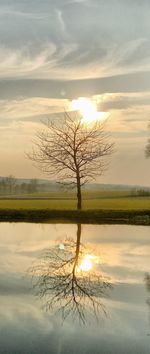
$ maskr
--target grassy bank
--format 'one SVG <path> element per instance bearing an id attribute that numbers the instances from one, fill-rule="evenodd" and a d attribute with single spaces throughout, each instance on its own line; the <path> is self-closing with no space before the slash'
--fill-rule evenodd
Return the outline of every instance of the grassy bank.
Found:
<path id="1" fill-rule="evenodd" d="M 28 222 L 47 223 L 51 222 L 64 223 L 70 222 L 75 223 L 83 223 L 100 224 L 104 223 L 108 224 L 131 224 L 146 225 L 150 225 L 150 210 L 90 210 L 84 210 L 80 211 L 74 210 L 70 210 L 36 209 L 19 209 L 21 210 L 13 209 L 0 209 L 0 221 L 17 222 Z"/>
<path id="2" fill-rule="evenodd" d="M 87 199 L 83 200 L 83 210 L 150 210 L 150 197 L 138 197 L 140 198 L 134 197 L 117 197 L 117 198 L 108 196 L 110 197 L 103 197 L 95 199 Z M 11 210 L 50 210 L 76 210 L 76 199 L 4 199 L 0 201 L 0 210 L 10 209 Z"/>
<path id="3" fill-rule="evenodd" d="M 95 193 L 87 192 L 83 194 L 84 199 L 83 202 L 83 211 L 76 211 L 76 200 L 74 194 L 66 194 L 62 193 L 58 194 L 54 192 L 50 195 L 36 195 L 29 196 L 0 199 L 0 221 L 7 221 L 52 222 L 52 221 L 63 222 L 101 223 L 130 223 L 148 225 L 150 224 L 150 197 L 135 197 L 131 196 L 126 192 L 115 192 L 110 191 L 108 192 L 100 192 Z"/>

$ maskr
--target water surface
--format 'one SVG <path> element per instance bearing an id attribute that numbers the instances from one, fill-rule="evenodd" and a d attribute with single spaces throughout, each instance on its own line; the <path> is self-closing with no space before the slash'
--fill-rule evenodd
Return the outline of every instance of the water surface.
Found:
<path id="1" fill-rule="evenodd" d="M 46 251 L 56 244 L 60 245 L 66 237 L 76 240 L 77 225 L 65 225 L 16 223 L 0 223 L 0 353 L 47 353 L 61 353 L 65 354 L 70 353 L 89 354 L 108 353 L 137 353 L 148 354 L 150 350 L 150 277 L 150 227 L 115 225 L 82 225 L 82 242 L 92 253 L 99 257 L 100 262 L 97 266 L 102 275 L 112 284 L 112 288 L 100 298 L 106 308 L 107 317 L 103 312 L 99 312 L 99 322 L 90 317 L 85 326 L 76 320 L 72 321 L 71 316 L 64 321 L 63 326 L 61 316 L 50 311 L 46 312 L 44 298 L 40 299 L 35 293 L 28 270 L 33 264 L 37 264 Z"/>

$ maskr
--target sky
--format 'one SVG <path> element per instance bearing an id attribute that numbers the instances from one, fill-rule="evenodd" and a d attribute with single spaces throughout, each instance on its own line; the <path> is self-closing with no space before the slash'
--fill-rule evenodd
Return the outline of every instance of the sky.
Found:
<path id="1" fill-rule="evenodd" d="M 55 0 L 0 0 L 0 167 L 0 177 L 12 174 L 18 177 L 34 178 L 45 177 L 32 163 L 25 155 L 31 150 L 36 131 L 42 128 L 42 121 L 61 114 L 71 101 L 80 97 L 86 97 L 97 101 L 97 109 L 108 113 L 107 129 L 115 143 L 115 152 L 112 157 L 109 169 L 104 175 L 96 180 L 102 183 L 134 184 L 150 186 L 150 160 L 146 159 L 144 153 L 145 146 L 150 133 L 148 126 L 150 118 L 150 0 Z"/>

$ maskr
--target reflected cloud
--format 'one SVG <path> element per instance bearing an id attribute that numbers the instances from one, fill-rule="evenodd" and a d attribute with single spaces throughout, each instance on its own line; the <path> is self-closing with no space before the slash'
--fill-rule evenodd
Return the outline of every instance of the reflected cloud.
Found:
<path id="1" fill-rule="evenodd" d="M 0 320 L 0 353 L 31 353 L 58 354 L 109 353 L 148 354 L 150 345 L 149 328 L 148 318 L 149 302 L 145 303 L 150 294 L 149 253 L 150 240 L 149 235 L 149 227 L 118 225 L 85 225 L 80 228 L 81 225 L 61 224 L 52 224 L 0 223 L 0 230 Z M 84 312 L 88 317 L 87 326 L 79 326 L 78 319 L 72 323 L 72 311 L 62 326 L 61 313 L 57 316 L 51 315 L 60 308 L 60 303 L 54 304 L 53 311 L 42 311 L 41 303 L 47 304 L 47 300 L 52 298 L 55 294 L 55 290 L 50 290 L 45 297 L 39 298 L 39 287 L 34 287 L 38 297 L 33 296 L 31 281 L 28 273 L 26 278 L 26 271 L 33 264 L 36 269 L 36 274 L 32 272 L 35 283 L 45 271 L 45 286 L 53 283 L 47 275 L 53 276 L 51 266 L 59 256 L 64 260 L 72 261 L 65 269 L 70 275 L 74 262 L 77 248 L 77 227 L 78 229 L 78 241 L 80 241 L 78 263 L 75 274 L 80 285 L 83 277 L 90 278 L 92 287 L 92 274 L 99 275 L 100 283 L 103 294 L 97 294 L 94 299 L 99 300 L 103 305 L 108 316 L 103 315 L 103 308 L 99 308 L 98 316 L 99 324 L 95 320 L 95 315 L 91 306 L 91 318 L 88 309 L 88 299 L 84 300 L 87 307 Z M 103 288 L 103 281 L 109 283 L 110 287 Z M 77 271 L 81 265 L 85 264 L 85 270 Z M 57 268 L 63 261 L 57 260 Z M 89 259 L 93 267 L 87 267 Z M 51 260 L 50 255 L 58 255 Z M 58 274 L 63 274 L 63 270 L 61 267 L 61 273 L 58 269 Z M 116 285 L 110 290 L 114 281 Z M 143 277 L 146 282 L 143 284 Z M 148 292 L 146 293 L 146 283 Z M 42 279 L 44 284 L 44 276 Z"/>
<path id="2" fill-rule="evenodd" d="M 81 242 L 81 233 L 82 229 L 81 224 L 77 224 L 76 242 L 73 238 L 66 238 L 49 249 L 46 250 L 38 262 L 37 261 L 29 271 L 32 275 L 33 286 L 35 290 L 36 295 L 44 299 L 46 309 L 61 313 L 63 321 L 70 316 L 74 319 L 78 318 L 79 322 L 83 324 L 87 323 L 87 314 L 89 318 L 94 316 L 98 321 L 99 313 L 101 310 L 106 315 L 106 309 L 103 300 L 108 294 L 108 290 L 112 289 L 112 285 L 109 277 L 101 273 L 100 268 L 101 259 L 90 250 L 83 244 Z"/>
<path id="3" fill-rule="evenodd" d="M 150 292 L 150 273 L 146 273 L 145 276 L 144 280 L 145 282 L 146 288 L 149 294 Z M 149 296 L 146 301 L 147 305 L 148 305 L 149 317 L 149 326 L 150 324 L 150 296 Z M 150 332 L 148 335 L 150 336 Z"/>

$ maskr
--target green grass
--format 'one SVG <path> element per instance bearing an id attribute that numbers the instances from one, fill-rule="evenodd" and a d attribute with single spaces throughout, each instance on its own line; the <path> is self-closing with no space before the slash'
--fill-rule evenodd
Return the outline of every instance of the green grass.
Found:
<path id="1" fill-rule="evenodd" d="M 5 198 L 20 198 L 35 199 L 33 198 L 40 199 L 44 198 L 60 199 L 76 199 L 76 193 L 73 191 L 52 191 L 48 192 L 44 192 L 40 193 L 41 192 L 29 194 L 12 195 L 0 196 L 1 199 Z M 129 191 L 114 191 L 108 190 L 110 191 L 103 191 L 95 190 L 93 191 L 89 190 L 83 191 L 85 190 L 82 191 L 83 199 L 91 199 L 110 198 L 122 198 L 131 196 Z"/>
<path id="2" fill-rule="evenodd" d="M 121 198 L 109 198 L 105 199 L 89 200 L 91 201 L 86 200 L 83 204 L 83 207 L 86 209 L 90 209 L 113 210 L 138 210 L 145 209 L 150 210 L 150 198 L 132 198 L 128 197 L 124 198 L 123 197 Z"/>
<path id="3" fill-rule="evenodd" d="M 0 221 L 11 221 L 15 222 L 19 221 L 34 222 L 71 222 L 94 223 L 118 223 L 148 225 L 150 225 L 150 197 L 134 197 L 129 195 L 129 192 L 119 191 L 83 191 L 83 207 L 82 211 L 76 211 L 76 204 L 77 204 L 74 192 L 68 192 L 60 191 L 62 192 L 37 193 L 33 195 L 23 195 L 19 197 L 17 196 L 12 199 L 10 197 L 7 199 L 0 199 Z M 48 198 L 50 199 L 43 199 Z"/>
<path id="4" fill-rule="evenodd" d="M 90 209 L 91 210 L 146 210 L 150 210 L 150 197 L 143 197 L 139 198 L 135 197 L 116 197 L 118 198 L 112 197 L 101 197 L 102 198 L 92 199 L 88 199 L 83 201 L 83 209 L 86 210 Z M 71 210 L 76 209 L 76 201 L 71 199 L 65 200 L 60 199 L 54 200 L 43 200 L 41 199 L 37 200 L 31 199 L 33 200 L 13 200 L 0 200 L 0 209 L 5 209 L 18 210 L 22 209 L 27 210 L 51 209 L 50 210 L 54 209 L 59 210 L 57 209 L 64 210 Z"/>

